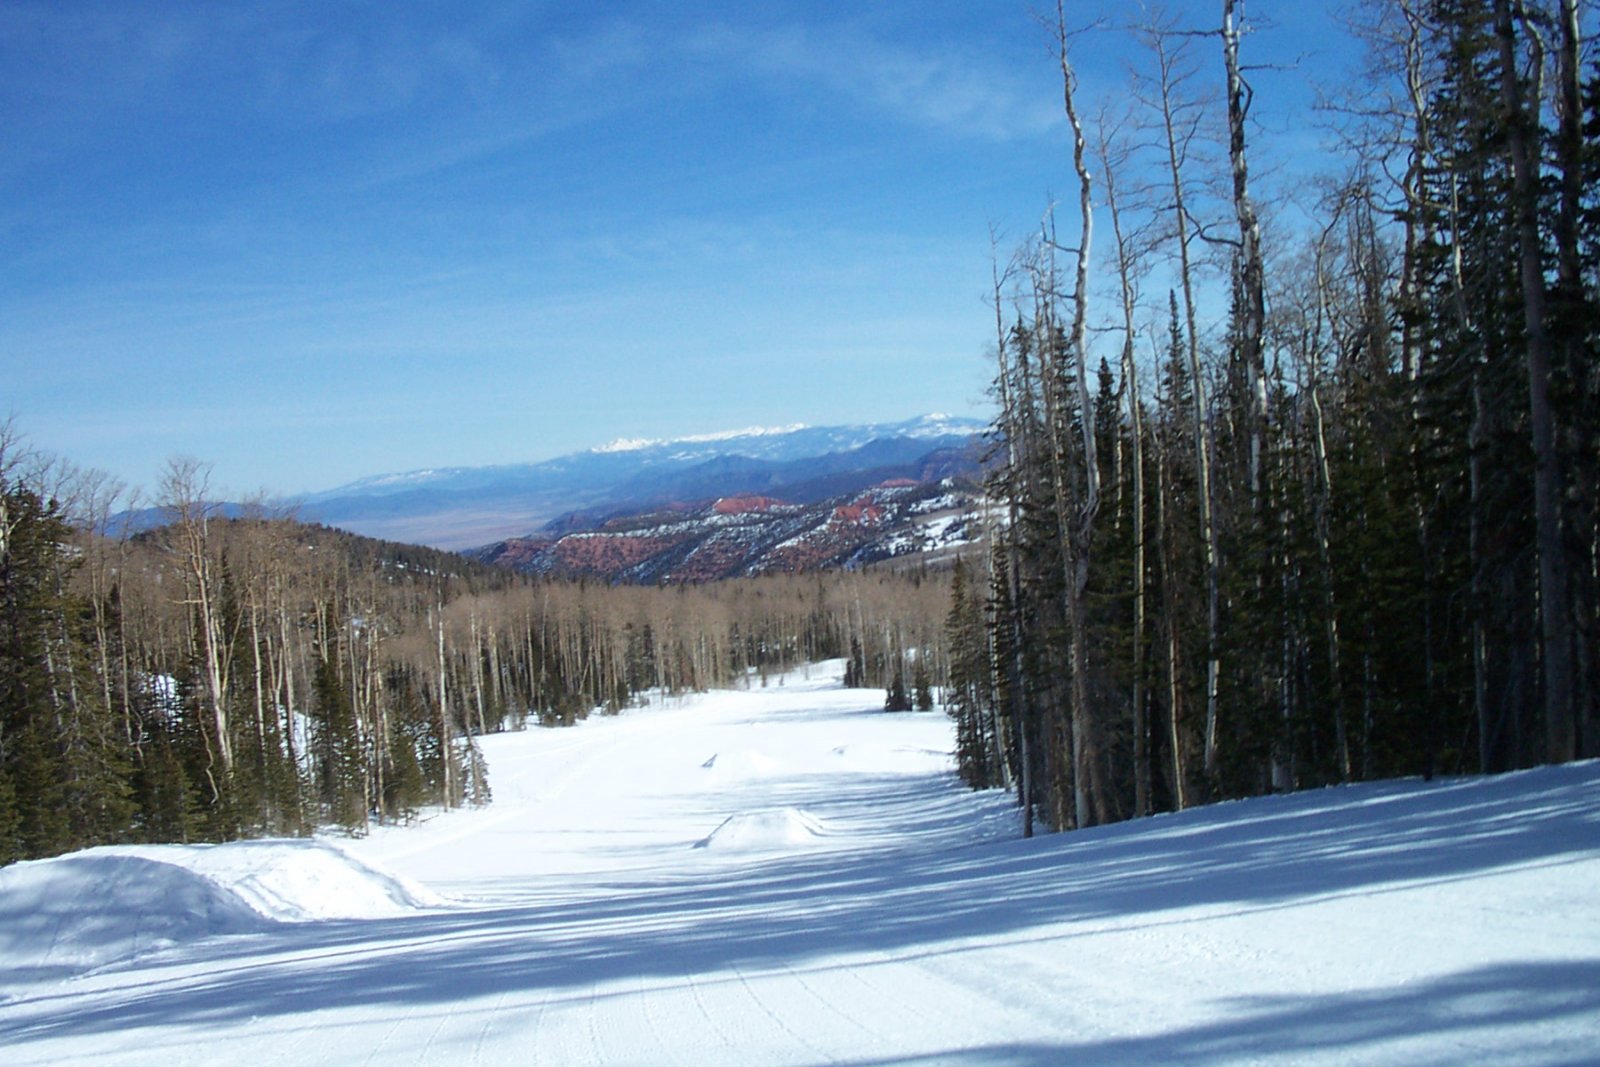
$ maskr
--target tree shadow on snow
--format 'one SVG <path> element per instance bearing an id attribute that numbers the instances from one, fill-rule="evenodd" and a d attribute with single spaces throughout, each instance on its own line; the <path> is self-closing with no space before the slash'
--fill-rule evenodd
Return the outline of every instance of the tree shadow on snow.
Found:
<path id="1" fill-rule="evenodd" d="M 1224 1064 L 1270 1060 L 1295 1061 L 1318 1055 L 1360 1063 L 1367 1057 L 1406 1056 L 1406 1042 L 1414 1041 L 1410 1063 L 1437 1060 L 1436 1037 L 1450 1033 L 1456 1056 L 1464 1063 L 1475 1059 L 1473 1035 L 1516 1025 L 1523 1034 L 1538 1035 L 1538 1026 L 1573 1017 L 1592 1017 L 1600 1008 L 1600 963 L 1531 962 L 1466 971 L 1414 986 L 1316 997 L 1256 998 L 1235 1003 L 1222 1021 L 1139 1036 L 1054 1044 L 998 1044 L 893 1057 L 848 1060 L 849 1067 L 916 1067 L 934 1064 L 968 1064 L 989 1067 L 1056 1067 L 1061 1064 L 1090 1063 L 1099 1065 Z M 1519 1049 L 1519 1062 L 1592 1064 L 1594 1049 L 1577 1038 L 1553 1036 L 1543 1043 L 1535 1037 Z"/>

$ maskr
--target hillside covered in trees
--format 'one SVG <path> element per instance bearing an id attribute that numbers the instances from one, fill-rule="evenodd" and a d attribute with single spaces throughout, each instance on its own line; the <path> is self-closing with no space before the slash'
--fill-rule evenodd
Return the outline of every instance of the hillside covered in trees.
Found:
<path id="1" fill-rule="evenodd" d="M 976 487 L 967 479 L 914 480 L 909 478 L 887 481 L 812 503 L 797 503 L 766 496 L 724 495 L 711 502 L 610 517 L 592 528 L 499 542 L 468 556 L 527 573 L 643 583 L 712 581 L 729 577 L 856 567 L 899 557 L 953 557 L 984 533 Z"/>
<path id="2" fill-rule="evenodd" d="M 1352 6 L 1365 61 L 1353 88 L 1329 95 L 1319 121 L 1342 147 L 1307 175 L 1304 161 L 1261 158 L 1253 148 L 1254 73 L 1279 57 L 1255 52 L 1241 3 L 1223 0 L 1217 21 L 1191 25 L 1155 15 L 1132 27 L 1069 32 L 1072 11 L 1057 7 L 1058 53 L 1076 174 L 1071 209 L 994 270 L 996 498 L 1008 519 L 989 556 L 959 574 L 950 622 L 962 772 L 973 786 L 1013 784 L 1027 812 L 1055 828 L 1081 827 L 1226 798 L 1388 776 L 1502 770 L 1600 755 L 1600 511 L 1600 75 L 1576 0 L 1384 0 Z M 1140 58 L 1120 101 L 1082 99 L 1071 56 L 1111 34 L 1131 34 Z M 1300 186 L 1294 199 L 1264 205 L 1256 176 L 1291 167 Z"/>
<path id="3" fill-rule="evenodd" d="M 432 549 L 382 542 L 283 518 L 221 519 L 205 501 L 203 468 L 175 462 L 163 489 L 169 524 L 129 539 L 104 536 L 111 495 L 103 479 L 44 461 L 6 433 L 0 456 L 0 863 L 122 841 L 208 841 L 260 835 L 299 835 L 328 824 L 360 832 L 372 821 L 404 820 L 422 806 L 486 803 L 491 789 L 475 738 L 532 723 L 568 725 L 598 710 L 616 712 L 643 689 L 698 690 L 800 662 L 853 652 L 858 681 L 887 687 L 912 648 L 937 657 L 947 587 L 937 577 L 845 574 L 784 576 L 703 586 L 629 587 L 533 579 Z"/>
<path id="4" fill-rule="evenodd" d="M 420 805 L 481 802 L 490 789 L 474 738 L 489 732 L 623 708 L 644 687 L 693 691 L 812 658 L 847 657 L 850 683 L 885 687 L 898 707 L 946 682 L 962 774 L 973 787 L 1012 787 L 1031 827 L 1078 828 L 1222 799 L 1397 775 L 1498 771 L 1600 755 L 1600 78 L 1589 9 L 1575 0 L 1365 0 L 1349 13 L 1363 64 L 1308 122 L 1338 147 L 1316 160 L 1262 158 L 1250 113 L 1265 55 L 1237 0 L 1222 0 L 1215 21 L 1184 23 L 1156 12 L 1079 32 L 1058 3 L 1055 38 L 1075 197 L 1014 253 L 995 256 L 992 293 L 995 424 L 989 437 L 988 540 L 948 576 L 920 571 L 790 574 L 699 585 L 611 586 L 610 579 L 704 578 L 750 565 L 744 549 L 651 517 L 522 547 L 531 566 L 605 581 L 556 581 L 275 518 L 220 519 L 197 464 L 175 461 L 160 494 L 166 526 L 138 537 L 110 537 L 113 487 L 41 460 L 0 431 L 0 862 L 118 840 L 208 840 L 404 818 Z M 1137 49 L 1130 84 L 1084 100 L 1071 57 L 1108 33 Z M 802 543 L 767 500 L 740 516 L 705 506 L 711 523 L 755 530 L 779 547 Z M 857 527 L 883 502 L 853 496 L 822 523 Z M 864 559 L 856 542 L 781 566 Z"/>

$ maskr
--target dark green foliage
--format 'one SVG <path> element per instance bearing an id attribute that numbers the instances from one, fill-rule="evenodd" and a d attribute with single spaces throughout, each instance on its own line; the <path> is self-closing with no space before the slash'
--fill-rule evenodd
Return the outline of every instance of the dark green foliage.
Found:
<path id="1" fill-rule="evenodd" d="M 387 753 L 385 780 L 381 797 L 380 817 L 385 821 L 409 822 L 426 801 L 427 795 L 424 778 L 418 759 L 415 739 L 402 730 L 391 736 Z"/>
<path id="2" fill-rule="evenodd" d="M 10 765 L 16 796 L 21 854 L 30 858 L 50 855 L 70 847 L 69 828 L 62 802 L 63 789 L 58 755 L 44 723 L 25 723 L 20 729 L 9 731 Z"/>
<path id="3" fill-rule="evenodd" d="M 996 706 L 1013 709 L 1006 761 L 1020 772 L 1023 807 L 1058 828 L 1210 800 L 1377 777 L 1499 770 L 1600 753 L 1600 487 L 1600 66 L 1586 72 L 1582 135 L 1549 109 L 1527 103 L 1542 182 L 1519 179 L 1515 91 L 1531 101 L 1533 72 L 1560 78 L 1560 32 L 1536 6 L 1494 26 L 1495 5 L 1438 0 L 1421 8 L 1427 140 L 1402 147 L 1408 187 L 1383 189 L 1384 175 L 1360 168 L 1327 200 L 1298 260 L 1291 245 L 1275 261 L 1264 383 L 1248 365 L 1250 344 L 1236 315 L 1198 352 L 1208 399 L 1199 415 L 1187 339 L 1209 328 L 1184 321 L 1173 293 L 1151 402 L 1133 419 L 1104 364 L 1091 402 L 1102 492 L 1087 549 L 1076 529 L 1080 409 L 1056 390 L 1067 362 L 1054 342 L 1064 315 L 1059 283 L 1034 260 L 1011 302 L 1034 313 L 1000 337 L 996 470 L 989 489 L 1008 515 L 996 547 L 982 665 L 968 663 L 971 586 L 957 581 L 947 622 L 958 767 L 969 784 L 982 782 L 978 677 L 994 677 Z M 1546 295 L 1554 458 L 1541 461 L 1537 315 L 1539 291 Z M 1216 625 L 1212 626 L 1203 513 L 1208 504 L 1215 521 Z M 1135 516 L 1129 467 L 1142 454 L 1144 511 Z M 1089 559 L 1081 605 L 1061 572 Z M 1560 503 L 1554 524 L 1548 507 L 1545 472 L 1554 471 Z M 1135 636 L 1134 591 L 1142 589 L 1148 625 Z M 1246 306 L 1236 262 L 1231 309 Z M 1210 664 L 1216 664 L 1216 701 L 1207 701 Z M 1510 41 L 1515 71 L 1503 66 L 1501 45 Z M 1572 678 L 1552 665 L 1571 652 Z M 1211 492 L 1200 489 L 1207 451 Z M 1148 809 L 1133 798 L 1147 782 Z"/>
<path id="4" fill-rule="evenodd" d="M 366 823 L 365 756 L 357 729 L 357 720 L 346 682 L 339 671 L 340 643 L 330 638 L 316 662 L 313 686 L 314 695 L 311 742 L 317 757 L 317 795 L 322 811 L 322 820 L 353 832 L 364 828 Z"/>
<path id="5" fill-rule="evenodd" d="M 133 829 L 141 840 L 160 843 L 183 843 L 191 841 L 195 819 L 196 800 L 173 736 L 175 722 L 163 711 L 149 714 L 138 752 L 139 758 L 132 779 L 132 791 L 138 812 Z"/>
<path id="6" fill-rule="evenodd" d="M 21 826 L 21 814 L 18 807 L 16 791 L 12 784 L 9 770 L 0 767 L 0 866 L 25 858 L 20 832 Z"/>
<path id="7" fill-rule="evenodd" d="M 893 712 L 908 711 L 912 710 L 911 698 L 906 687 L 903 669 L 897 667 L 891 683 L 886 692 L 885 710 Z"/>
<path id="8" fill-rule="evenodd" d="M 0 517 L 6 528 L 0 547 L 0 772 L 6 783 L 0 806 L 0 850 L 13 858 L 42 856 L 120 839 L 131 814 L 125 746 L 89 668 L 92 656 L 84 603 L 69 588 L 75 562 L 68 549 L 71 532 L 54 505 L 23 485 L 8 485 L 0 478 Z"/>
<path id="9" fill-rule="evenodd" d="M 954 720 L 957 770 L 963 781 L 976 790 L 1004 784 L 1006 770 L 999 760 L 1006 747 L 995 734 L 998 694 L 994 691 L 981 589 L 974 589 L 966 562 L 957 560 L 952 576 L 951 605 L 946 624 L 950 656 L 949 678 L 945 693 L 947 714 Z"/>
<path id="10" fill-rule="evenodd" d="M 923 657 L 919 656 L 914 667 L 912 684 L 914 708 L 918 711 L 932 711 L 935 703 L 928 668 Z"/>

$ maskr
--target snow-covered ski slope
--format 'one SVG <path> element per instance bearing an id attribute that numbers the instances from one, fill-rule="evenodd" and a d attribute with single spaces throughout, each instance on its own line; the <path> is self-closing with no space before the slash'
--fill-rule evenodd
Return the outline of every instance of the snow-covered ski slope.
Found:
<path id="1" fill-rule="evenodd" d="M 840 690 L 835 667 L 744 692 L 707 694 L 580 725 L 486 738 L 496 804 L 353 842 L 259 842 L 210 848 L 106 849 L 0 870 L 0 1064 L 852 1064 L 1600 1063 L 1600 765 L 1592 763 L 1477 780 L 1380 784 L 1232 804 L 1087 832 L 1021 841 L 1004 796 L 967 794 L 949 772 L 950 727 L 941 715 L 884 715 L 873 693 Z"/>

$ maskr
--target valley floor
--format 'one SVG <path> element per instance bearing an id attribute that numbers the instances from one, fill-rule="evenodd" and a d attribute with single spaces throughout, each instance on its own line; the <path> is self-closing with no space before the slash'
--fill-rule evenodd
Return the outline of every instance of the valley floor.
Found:
<path id="1" fill-rule="evenodd" d="M 1093 831 L 1020 841 L 1006 796 L 965 792 L 950 771 L 951 728 L 942 715 L 883 714 L 878 693 L 839 689 L 836 665 L 762 688 L 672 700 L 565 730 L 536 730 L 484 738 L 495 804 L 351 842 L 257 842 L 211 848 L 104 849 L 0 870 L 0 1059 L 10 1065 L 57 1063 L 846 1064 L 1591 1063 L 1600 1047 L 1600 763 L 1473 780 L 1387 783 L 1237 803 Z"/>

